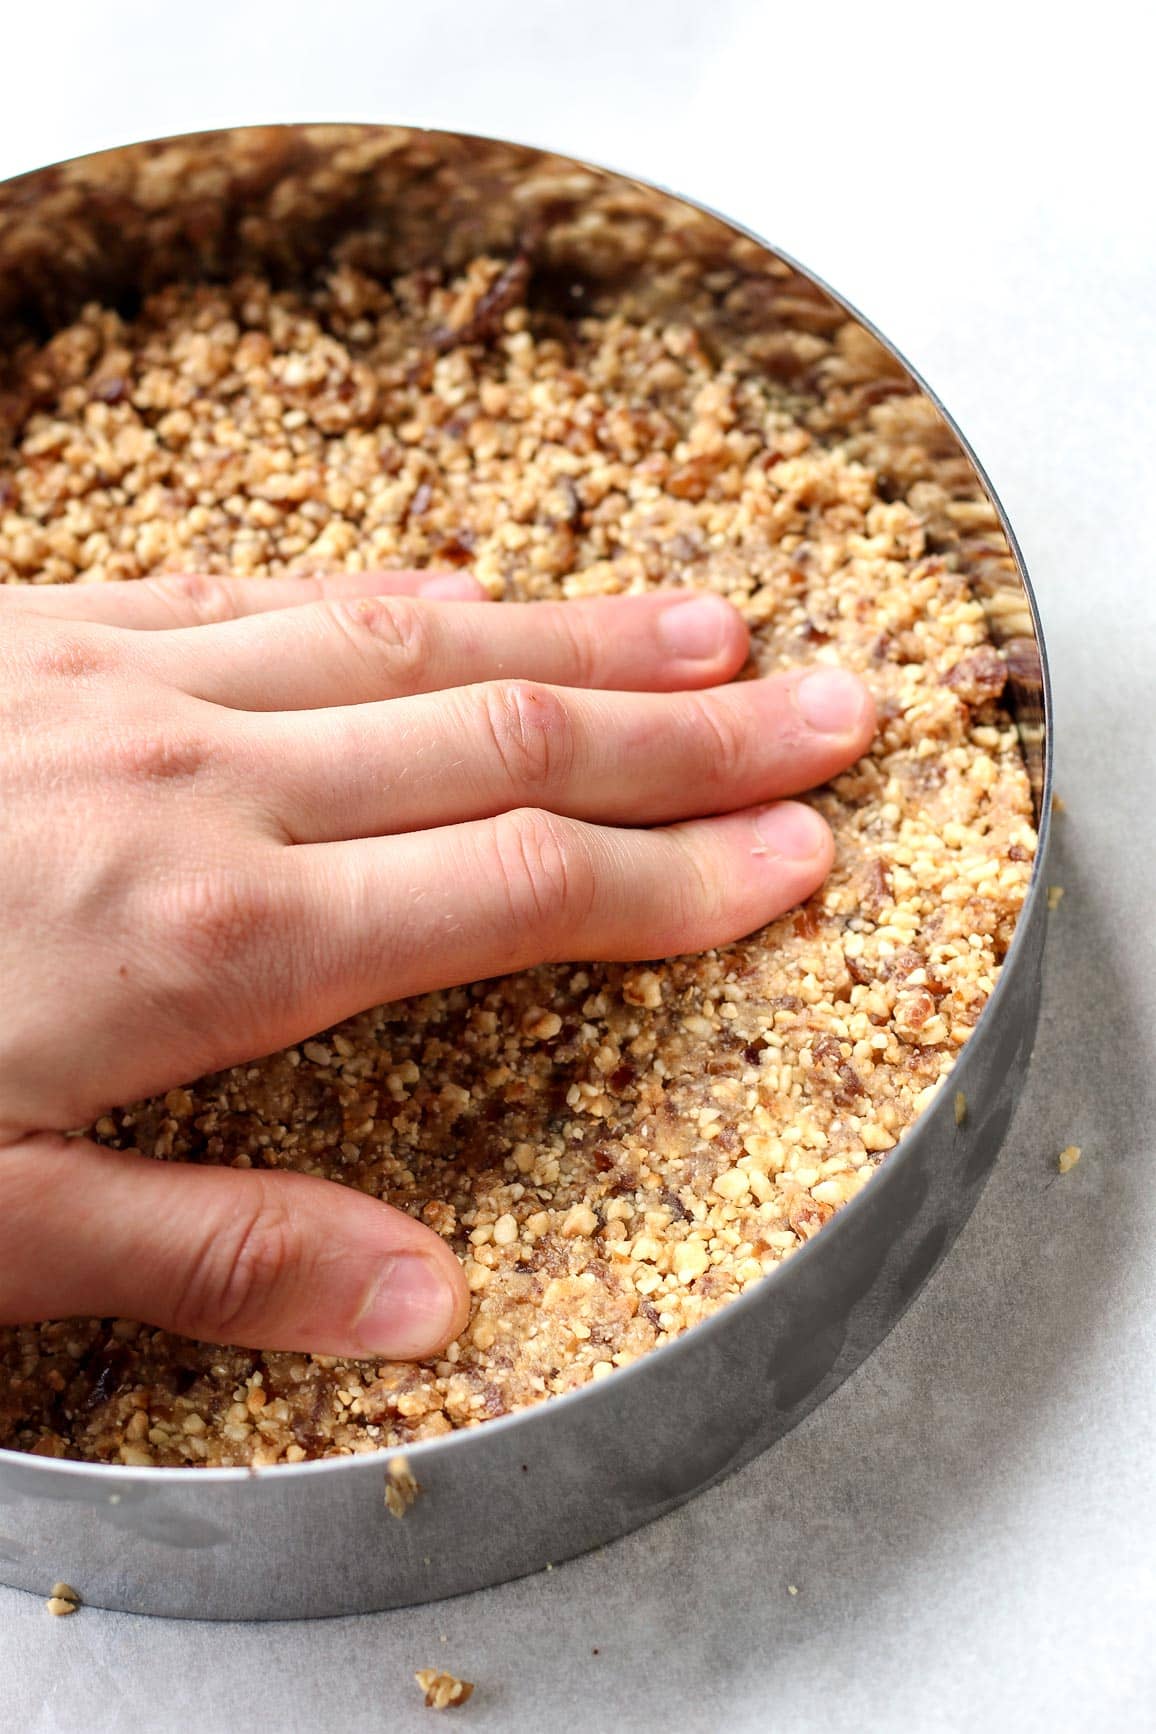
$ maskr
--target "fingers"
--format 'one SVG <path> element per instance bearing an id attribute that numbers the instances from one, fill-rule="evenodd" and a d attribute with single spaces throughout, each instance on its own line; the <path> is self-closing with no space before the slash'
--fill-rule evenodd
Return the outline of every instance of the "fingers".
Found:
<path id="1" fill-rule="evenodd" d="M 293 842 L 320 842 L 446 825 L 533 804 L 570 817 L 617 825 L 650 825 L 751 806 L 817 786 L 854 762 L 867 748 L 875 726 L 874 705 L 863 683 L 848 671 L 823 667 L 693 693 L 601 693 L 508 680 L 373 705 L 249 719 L 254 760 L 271 765 L 272 816 Z"/>
<path id="2" fill-rule="evenodd" d="M 311 709 L 433 691 L 513 674 L 569 687 L 666 690 L 714 684 L 734 676 L 746 659 L 749 635 L 738 613 L 717 595 L 660 592 L 634 597 L 452 609 L 410 599 L 379 596 L 332 600 L 314 607 L 187 632 L 167 634 L 148 646 L 155 668 L 186 691 L 225 706 L 249 710 Z"/>
<path id="3" fill-rule="evenodd" d="M 435 1353 L 461 1331 L 468 1315 L 468 1293 L 462 1268 L 442 1239 L 417 1221 L 359 1192 L 308 1176 L 157 1162 L 48 1134 L 0 1151 L 0 1322 L 13 1323 L 91 1314 L 132 1318 L 193 1338 L 257 1348 L 407 1360 Z"/>
<path id="4" fill-rule="evenodd" d="M 465 572 L 388 571 L 311 577 L 237 580 L 206 575 L 182 574 L 100 584 L 58 585 L 0 585 L 0 612 L 20 610 L 56 618 L 144 630 L 177 630 L 235 621 L 246 617 L 331 599 L 346 601 L 381 595 L 418 596 L 443 600 L 482 600 L 483 588 Z"/>
<path id="5" fill-rule="evenodd" d="M 832 866 L 833 841 L 824 820 L 806 804 L 782 803 L 770 807 L 651 831 L 628 831 L 584 824 L 536 809 L 520 809 L 489 820 L 381 840 L 303 847 L 287 853 L 310 943 L 298 962 L 301 1024 L 335 1021 L 361 1006 L 553 961 L 642 959 L 695 952 L 728 943 L 766 924 L 815 890 Z"/>

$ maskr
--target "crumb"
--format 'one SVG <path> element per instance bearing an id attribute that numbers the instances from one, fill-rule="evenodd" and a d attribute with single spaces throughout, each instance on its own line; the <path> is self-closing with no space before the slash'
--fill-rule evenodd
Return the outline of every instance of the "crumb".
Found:
<path id="1" fill-rule="evenodd" d="M 1052 885 L 1047 888 L 1047 903 L 1049 911 L 1053 912 L 1057 910 L 1064 895 L 1064 888 L 1059 885 Z"/>
<path id="2" fill-rule="evenodd" d="M 799 1593 L 798 1587 L 794 1585 L 787 1585 L 787 1593 L 792 1597 L 797 1597 Z"/>
<path id="3" fill-rule="evenodd" d="M 64 1582 L 57 1582 L 52 1588 L 51 1593 L 45 1604 L 48 1612 L 55 1616 L 62 1617 L 75 1613 L 81 1604 L 81 1598 L 78 1592 L 70 1585 Z"/>
<path id="4" fill-rule="evenodd" d="M 388 1464 L 384 1495 L 385 1504 L 395 1518 L 403 1518 L 408 1510 L 420 1495 L 420 1485 L 413 1476 L 407 1458 L 396 1455 Z"/>
<path id="5" fill-rule="evenodd" d="M 1061 1152 L 1057 1160 L 1058 1171 L 1062 1174 L 1066 1174 L 1077 1164 L 1081 1157 L 1082 1151 L 1080 1147 L 1069 1145 Z"/>
<path id="6" fill-rule="evenodd" d="M 966 1097 L 963 1091 L 956 1091 L 954 1099 L 954 1117 L 956 1126 L 961 1127 L 966 1122 L 968 1110 Z"/>
<path id="7" fill-rule="evenodd" d="M 414 1677 L 425 1698 L 425 1706 L 440 1710 L 459 1707 L 465 1704 L 475 1691 L 474 1683 L 459 1679 L 448 1673 L 432 1669 L 417 1670 Z"/>
<path id="8" fill-rule="evenodd" d="M 1052 810 L 1055 814 L 1061 815 L 1067 812 L 1067 804 L 1059 794 L 1053 793 L 1051 802 Z"/>

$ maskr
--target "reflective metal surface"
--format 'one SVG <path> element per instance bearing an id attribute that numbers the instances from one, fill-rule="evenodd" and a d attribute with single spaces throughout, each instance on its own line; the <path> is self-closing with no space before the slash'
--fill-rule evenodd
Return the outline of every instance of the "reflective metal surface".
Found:
<path id="1" fill-rule="evenodd" d="M 386 1458 L 369 1456 L 255 1470 L 138 1470 L 0 1454 L 0 1579 L 42 1593 L 63 1578 L 95 1605 L 186 1617 L 294 1617 L 374 1609 L 458 1593 L 542 1568 L 644 1524 L 735 1469 L 789 1430 L 859 1364 L 902 1314 L 968 1218 L 1010 1120 L 1035 1035 L 1045 908 L 1043 882 L 1050 790 L 1049 692 L 1037 614 L 1011 533 L 963 438 L 898 354 L 823 284 L 737 227 L 674 196 L 572 160 L 500 142 L 389 127 L 306 126 L 245 129 L 149 143 L 57 165 L 0 185 L 0 443 L 30 407 L 4 362 L 24 339 L 42 339 L 92 298 L 131 306 L 141 293 L 176 276 L 218 277 L 256 268 L 288 282 L 322 261 L 340 257 L 377 272 L 460 264 L 484 247 L 529 270 L 530 305 L 563 318 L 588 309 L 691 316 L 708 344 L 739 334 L 759 367 L 805 389 L 809 380 L 786 334 L 810 333 L 815 370 L 840 355 L 844 381 L 834 429 L 899 492 L 919 486 L 934 546 L 968 575 L 1010 664 L 1012 697 L 1031 775 L 1042 841 L 1031 890 L 998 985 L 950 1081 L 867 1187 L 791 1260 L 717 1315 L 604 1382 L 407 1452 L 422 1495 L 400 1521 L 384 1505 Z M 962 1126 L 953 1112 L 957 1089 L 969 1104 Z"/>

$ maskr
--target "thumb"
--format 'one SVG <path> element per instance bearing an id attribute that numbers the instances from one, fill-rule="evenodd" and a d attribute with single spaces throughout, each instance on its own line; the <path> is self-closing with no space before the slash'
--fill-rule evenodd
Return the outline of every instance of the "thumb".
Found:
<path id="1" fill-rule="evenodd" d="M 106 1150 L 88 1141 L 46 1134 L 0 1149 L 0 1323 L 30 1322 L 80 1315 L 121 1316 L 209 1342 L 356 1357 L 415 1359 L 435 1354 L 462 1330 L 468 1315 L 468 1290 L 460 1263 L 438 1235 L 403 1213 L 339 1184 L 293 1173 L 270 1174 L 154 1161 L 136 1154 Z"/>

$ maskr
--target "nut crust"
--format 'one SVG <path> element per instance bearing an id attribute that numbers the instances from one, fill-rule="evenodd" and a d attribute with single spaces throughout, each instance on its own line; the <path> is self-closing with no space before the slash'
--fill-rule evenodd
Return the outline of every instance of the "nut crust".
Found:
<path id="1" fill-rule="evenodd" d="M 902 383 L 857 325 L 704 343 L 696 327 L 599 312 L 562 324 L 526 303 L 532 273 L 482 256 L 451 282 L 427 272 L 383 283 L 342 264 L 314 289 L 276 291 L 263 279 L 161 289 L 131 322 L 100 306 L 15 363 L 28 404 L 0 467 L 0 582 L 96 582 L 170 572 L 249 575 L 467 563 L 496 598 L 569 598 L 691 583 L 729 596 L 753 629 L 753 672 L 837 661 L 866 677 L 882 721 L 872 752 L 812 799 L 832 824 L 838 852 L 830 881 L 803 907 L 727 950 L 636 966 L 560 965 L 374 1009 L 293 1049 L 100 1118 L 97 1140 L 165 1159 L 304 1170 L 354 1185 L 416 1214 L 463 1256 L 474 1303 L 469 1327 L 437 1362 L 406 1365 L 204 1347 L 125 1321 L 78 1320 L 0 1332 L 0 1443 L 41 1454 L 144 1465 L 264 1464 L 404 1447 L 602 1378 L 726 1304 L 812 1237 L 864 1184 L 943 1083 L 993 989 L 1026 890 L 1036 845 L 1028 781 L 969 560 L 1001 559 L 999 525 L 971 477 L 937 467 L 934 411 Z"/>

